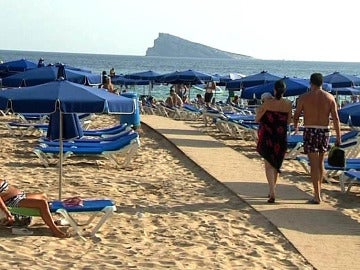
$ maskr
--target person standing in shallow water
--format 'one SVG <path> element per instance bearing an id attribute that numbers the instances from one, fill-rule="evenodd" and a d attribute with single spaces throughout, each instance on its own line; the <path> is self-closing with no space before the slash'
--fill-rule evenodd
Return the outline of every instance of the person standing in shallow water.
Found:
<path id="1" fill-rule="evenodd" d="M 284 159 L 287 148 L 287 128 L 291 121 L 292 113 L 292 105 L 290 101 L 282 98 L 286 90 L 286 85 L 282 79 L 275 82 L 274 89 L 274 98 L 264 100 L 264 102 L 258 109 L 256 113 L 255 121 L 259 123 L 257 148 L 257 152 L 264 158 L 265 166 L 265 173 L 269 186 L 268 203 L 275 203 L 275 190 L 281 166 Z"/>
<path id="2" fill-rule="evenodd" d="M 330 121 L 329 116 L 331 116 L 336 134 L 336 146 L 341 144 L 340 124 L 337 109 L 337 104 L 333 95 L 327 92 L 322 89 L 323 77 L 321 73 L 313 73 L 310 78 L 310 91 L 299 97 L 294 115 L 294 121 L 295 133 L 298 133 L 299 116 L 303 113 L 304 123 L 304 130 L 303 135 L 304 147 L 304 151 L 308 156 L 310 164 L 310 174 L 314 190 L 314 197 L 307 202 L 314 204 L 320 204 L 321 200 L 321 187 L 324 171 L 324 156 L 328 149 L 330 134 L 330 129 L 329 125 Z"/>

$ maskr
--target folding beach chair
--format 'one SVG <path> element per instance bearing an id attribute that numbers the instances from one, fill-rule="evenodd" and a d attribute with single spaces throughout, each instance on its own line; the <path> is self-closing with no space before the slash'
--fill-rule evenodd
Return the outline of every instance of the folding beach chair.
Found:
<path id="1" fill-rule="evenodd" d="M 352 169 L 353 170 L 346 171 L 339 177 L 340 185 L 342 193 L 349 193 L 350 190 L 352 186 L 356 183 L 360 184 L 360 171 L 359 171 Z M 347 184 L 347 189 L 346 187 Z"/>
<path id="2" fill-rule="evenodd" d="M 82 231 L 79 227 L 86 226 L 90 225 L 100 213 L 102 216 L 94 226 L 89 234 L 94 237 L 101 227 L 117 209 L 113 201 L 109 199 L 85 199 L 82 201 L 82 205 L 70 206 L 66 205 L 61 201 L 53 201 L 49 202 L 50 212 L 60 214 L 64 219 L 74 230 L 76 234 L 83 238 Z M 9 211 L 13 214 L 18 214 L 24 216 L 40 216 L 40 210 L 33 208 L 9 207 Z M 81 224 L 76 221 L 74 214 L 90 214 L 89 218 L 86 222 Z"/>
<path id="3" fill-rule="evenodd" d="M 47 130 L 48 126 L 48 124 L 39 123 L 35 123 L 13 122 L 9 122 L 5 124 L 7 128 L 11 135 L 16 136 L 18 136 L 17 135 L 22 137 L 26 135 L 29 136 L 33 135 L 36 132 L 40 132 L 41 135 L 45 134 Z"/>
<path id="4" fill-rule="evenodd" d="M 114 162 L 116 166 L 123 167 L 127 166 L 135 153 L 140 146 L 139 136 L 137 132 L 132 132 L 119 138 L 115 140 L 107 140 L 102 142 L 84 143 L 76 143 L 66 144 L 63 148 L 63 160 L 71 156 L 101 156 L 105 157 Z M 43 143 L 38 146 L 34 148 L 33 152 L 39 157 L 45 167 L 48 167 L 51 162 L 50 160 L 55 157 L 57 158 L 56 162 L 58 162 L 58 155 L 60 150 L 59 146 L 49 146 Z M 125 157 L 124 161 L 121 163 L 117 160 L 116 155 L 120 154 Z"/>
<path id="5" fill-rule="evenodd" d="M 329 183 L 331 183 L 330 179 L 335 177 L 338 176 L 345 171 L 352 170 L 360 170 L 360 158 L 346 158 L 345 161 L 345 166 L 343 167 L 339 167 L 331 166 L 328 162 L 326 158 L 324 161 L 324 168 L 326 171 L 324 175 L 324 180 L 325 180 Z M 310 169 L 309 162 L 308 158 L 304 156 L 299 156 L 301 157 L 296 157 L 296 160 L 299 161 L 302 166 L 309 175 L 310 173 Z"/>

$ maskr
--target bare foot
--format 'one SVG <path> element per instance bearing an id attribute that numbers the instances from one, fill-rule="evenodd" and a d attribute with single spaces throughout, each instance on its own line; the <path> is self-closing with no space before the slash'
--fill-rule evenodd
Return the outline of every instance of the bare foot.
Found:
<path id="1" fill-rule="evenodd" d="M 66 233 L 59 230 L 60 231 L 56 232 L 53 233 L 55 237 L 62 238 L 68 238 L 72 235 L 70 233 L 66 232 Z"/>

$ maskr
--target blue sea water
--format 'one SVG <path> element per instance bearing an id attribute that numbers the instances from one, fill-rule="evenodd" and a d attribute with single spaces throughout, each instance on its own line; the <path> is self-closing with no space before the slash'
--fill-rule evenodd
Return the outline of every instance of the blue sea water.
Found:
<path id="1" fill-rule="evenodd" d="M 211 74 L 217 74 L 226 75 L 230 73 L 240 73 L 246 75 L 255 74 L 264 70 L 279 76 L 284 76 L 304 78 L 309 78 L 312 72 L 320 72 L 325 75 L 332 73 L 336 71 L 347 74 L 356 75 L 360 75 L 360 63 L 354 62 L 326 62 L 304 61 L 266 60 L 253 59 L 249 60 L 219 59 L 185 58 L 152 57 L 142 56 L 117 55 L 95 54 L 68 53 L 46 52 L 18 51 L 0 50 L 0 59 L 4 62 L 23 58 L 37 63 L 39 58 L 44 58 L 46 64 L 59 62 L 73 66 L 88 69 L 95 73 L 101 73 L 104 69 L 108 72 L 113 66 L 117 74 L 126 74 L 151 70 L 162 73 L 191 69 Z M 152 95 L 158 98 L 162 98 L 168 94 L 168 87 L 161 86 L 155 87 L 152 92 Z M 142 86 L 138 86 L 133 90 L 140 93 L 145 93 L 148 89 Z M 220 99 L 226 98 L 227 93 L 219 96 Z"/>

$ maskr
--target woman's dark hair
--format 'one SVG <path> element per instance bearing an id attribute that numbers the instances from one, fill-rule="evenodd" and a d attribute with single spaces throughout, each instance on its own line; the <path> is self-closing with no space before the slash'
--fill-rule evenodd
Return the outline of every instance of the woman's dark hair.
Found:
<path id="1" fill-rule="evenodd" d="M 278 100 L 282 97 L 286 90 L 286 85 L 284 81 L 283 80 L 279 80 L 277 81 L 276 81 L 274 86 L 275 92 L 275 98 Z"/>

